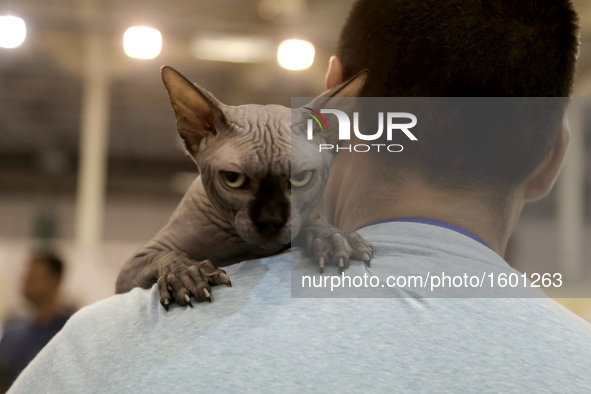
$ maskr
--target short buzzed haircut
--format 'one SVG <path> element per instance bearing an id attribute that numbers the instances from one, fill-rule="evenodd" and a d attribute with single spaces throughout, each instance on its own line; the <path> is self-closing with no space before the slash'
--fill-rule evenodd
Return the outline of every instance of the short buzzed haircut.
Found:
<path id="1" fill-rule="evenodd" d="M 364 68 L 369 70 L 369 78 L 361 94 L 367 97 L 567 97 L 571 94 L 578 51 L 578 18 L 570 0 L 359 0 L 354 5 L 342 30 L 336 54 L 342 60 L 344 77 L 349 78 Z M 477 137 L 474 130 L 452 124 L 446 133 L 423 134 L 416 146 L 392 159 L 399 168 L 418 169 L 426 181 L 433 186 L 454 189 L 466 189 L 475 183 L 492 185 L 495 190 L 506 191 L 526 179 L 549 152 L 557 138 L 568 99 L 529 102 L 518 112 L 531 114 L 527 127 L 500 130 L 489 128 L 495 135 L 485 135 L 485 127 Z"/>

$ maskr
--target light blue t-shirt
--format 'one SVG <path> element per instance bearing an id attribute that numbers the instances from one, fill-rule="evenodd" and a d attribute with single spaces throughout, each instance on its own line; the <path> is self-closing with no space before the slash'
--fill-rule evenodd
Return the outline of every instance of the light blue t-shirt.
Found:
<path id="1" fill-rule="evenodd" d="M 144 393 L 183 392 L 438 392 L 591 392 L 591 326 L 550 299 L 543 298 L 534 290 L 529 298 L 498 298 L 491 289 L 469 294 L 471 298 L 442 298 L 429 286 L 380 286 L 360 292 L 361 298 L 350 298 L 346 288 L 333 289 L 343 298 L 292 298 L 292 276 L 296 288 L 304 276 L 320 277 L 316 264 L 299 260 L 297 253 L 244 262 L 226 268 L 234 287 L 217 286 L 212 291 L 213 303 L 197 303 L 193 309 L 174 306 L 167 312 L 159 305 L 157 287 L 114 296 L 79 311 L 21 375 L 10 392 L 15 393 L 139 392 Z M 344 274 L 354 277 L 369 274 L 384 280 L 389 276 L 439 275 L 444 270 L 451 276 L 499 275 L 519 274 L 486 246 L 456 231 L 426 224 L 393 222 L 375 225 L 360 230 L 360 234 L 374 245 L 375 255 L 370 268 L 355 260 Z M 294 296 L 311 297 L 309 293 L 294 288 Z M 324 274 L 337 276 L 339 271 L 331 265 Z M 460 285 L 450 297 L 458 297 L 462 290 Z"/>

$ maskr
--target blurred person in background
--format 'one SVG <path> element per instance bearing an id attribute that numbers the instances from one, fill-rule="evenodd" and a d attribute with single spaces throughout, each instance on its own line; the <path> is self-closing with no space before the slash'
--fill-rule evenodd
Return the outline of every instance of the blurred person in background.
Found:
<path id="1" fill-rule="evenodd" d="M 19 374 L 38 353 L 64 325 L 73 312 L 70 308 L 65 307 L 60 299 L 60 286 L 64 270 L 64 265 L 61 259 L 52 253 L 41 253 L 35 255 L 31 258 L 25 271 L 21 290 L 22 294 L 31 306 L 31 312 L 28 316 L 11 318 L 5 323 L 0 341 L 0 390 L 6 390 Z"/>

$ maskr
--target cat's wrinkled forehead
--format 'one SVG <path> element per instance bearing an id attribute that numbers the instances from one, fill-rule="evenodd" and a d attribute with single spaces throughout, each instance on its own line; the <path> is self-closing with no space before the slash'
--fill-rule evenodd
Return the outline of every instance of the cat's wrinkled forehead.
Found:
<path id="1" fill-rule="evenodd" d="M 243 129 L 247 132 L 253 132 L 255 133 L 259 131 L 270 130 L 281 133 L 289 134 L 291 115 L 291 109 L 278 105 L 261 105 L 251 104 L 234 107 L 229 105 L 223 109 L 224 114 L 228 122 Z"/>
<path id="2" fill-rule="evenodd" d="M 291 150 L 290 115 L 291 109 L 277 105 L 254 105 L 233 106 L 223 106 L 222 109 L 229 133 L 215 143 L 216 150 L 210 150 L 204 147 L 207 152 L 212 153 L 208 160 L 215 167 L 223 167 L 232 162 L 240 172 L 252 173 L 261 171 L 267 173 L 289 174 Z"/>

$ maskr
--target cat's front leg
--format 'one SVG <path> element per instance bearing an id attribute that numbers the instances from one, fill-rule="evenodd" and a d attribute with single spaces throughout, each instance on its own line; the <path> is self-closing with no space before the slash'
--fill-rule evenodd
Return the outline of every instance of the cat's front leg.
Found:
<path id="1" fill-rule="evenodd" d="M 295 245 L 302 245 L 305 249 L 308 255 L 318 262 L 321 274 L 323 271 L 326 263 L 329 262 L 338 266 L 341 273 L 344 269 L 349 267 L 349 260 L 351 257 L 363 261 L 368 267 L 373 256 L 373 249 L 372 245 L 355 232 L 347 232 L 334 227 L 318 215 L 312 219 L 307 221 L 296 239 Z"/>
<path id="2" fill-rule="evenodd" d="M 192 307 L 190 299 L 192 294 L 197 301 L 211 300 L 210 294 L 212 285 L 224 284 L 231 288 L 230 278 L 224 270 L 217 267 L 209 260 L 197 261 L 190 258 L 187 254 L 176 251 L 167 251 L 158 253 L 153 262 L 155 265 L 158 278 L 157 282 L 160 298 L 160 303 L 168 310 L 170 304 L 175 301 L 182 306 L 188 305 Z"/>

